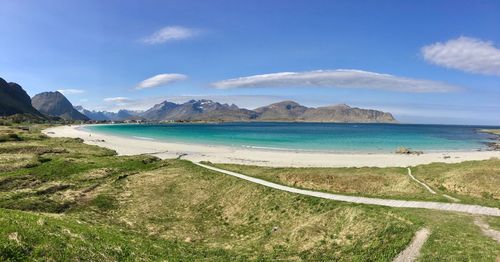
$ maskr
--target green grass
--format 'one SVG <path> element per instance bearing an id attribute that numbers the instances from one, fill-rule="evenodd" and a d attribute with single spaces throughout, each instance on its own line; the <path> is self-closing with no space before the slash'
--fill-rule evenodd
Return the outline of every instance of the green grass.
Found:
<path id="1" fill-rule="evenodd" d="M 425 189 L 411 180 L 407 174 L 406 168 L 380 168 L 374 167 L 352 168 L 280 168 L 232 164 L 210 164 L 214 166 L 276 183 L 294 187 L 333 193 L 340 193 L 348 195 L 355 195 L 382 198 L 414 200 L 447 201 L 447 199 L 441 196 L 431 194 Z"/>
<path id="2" fill-rule="evenodd" d="M 0 209 L 0 261 L 7 261 L 107 261 L 148 261 L 155 260 L 184 261 L 203 260 L 207 258 L 213 261 L 245 260 L 244 256 L 221 249 L 211 248 L 206 248 L 172 240 L 158 239 L 122 229 L 114 226 L 90 224 L 72 217 L 37 214 L 12 210 Z"/>
<path id="3" fill-rule="evenodd" d="M 500 256 L 500 244 L 494 240 L 481 234 L 480 230 L 473 222 L 473 217 L 468 215 L 448 213 L 442 213 L 422 211 L 414 211 L 413 213 L 422 217 L 426 221 L 426 225 L 430 228 L 432 232 L 427 241 L 422 248 L 421 253 L 420 261 L 496 261 Z"/>
<path id="4" fill-rule="evenodd" d="M 413 175 L 430 186 L 438 192 L 450 195 L 459 199 L 464 203 L 469 203 L 478 204 L 496 207 L 500 207 L 500 159 L 491 159 L 482 161 L 468 161 L 454 164 L 436 163 L 417 166 L 413 168 Z"/>
<path id="5" fill-rule="evenodd" d="M 345 203 L 298 195 L 279 191 L 204 169 L 184 160 L 162 160 L 149 156 L 117 156 L 114 151 L 84 144 L 76 139 L 48 138 L 40 134 L 36 125 L 29 131 L 19 129 L 14 125 L 0 130 L 16 133 L 22 140 L 0 142 L 0 158 L 9 161 L 0 168 L 0 261 L 46 260 L 123 261 L 135 260 L 154 261 L 246 261 L 250 260 L 267 261 L 391 261 L 411 240 L 415 232 L 422 227 L 431 227 L 432 235 L 424 247 L 422 261 L 494 261 L 500 254 L 500 245 L 482 234 L 468 215 L 426 210 L 401 209 Z M 368 185 L 358 185 L 357 190 L 371 189 L 370 194 L 389 196 L 388 192 L 402 194 L 409 191 L 420 192 L 420 188 L 407 183 L 405 176 L 398 173 L 404 169 L 378 169 L 375 177 L 368 176 L 369 170 L 342 169 L 342 175 L 330 171 L 328 181 L 339 178 L 341 186 L 351 183 L 362 184 L 365 179 L 375 184 L 379 176 L 388 176 L 380 182 L 382 189 Z M 307 180 L 317 173 L 318 169 L 303 169 Z M 493 228 L 499 225 L 497 218 L 486 218 Z M 349 175 L 358 175 L 362 180 L 352 180 Z M 395 178 L 398 182 L 396 188 L 389 185 Z M 272 174 L 277 170 L 269 169 L 266 174 Z"/>
<path id="6" fill-rule="evenodd" d="M 452 201 L 442 196 L 443 193 L 460 199 L 462 203 L 478 204 L 495 207 L 500 207 L 500 159 L 491 159 L 483 161 L 472 161 L 455 164 L 436 163 L 412 167 L 412 174 L 441 194 L 435 195 L 430 193 L 420 185 L 410 179 L 405 168 L 380 168 L 374 167 L 352 168 L 279 168 L 231 164 L 210 164 L 217 167 L 285 185 L 301 188 L 336 193 L 373 197 L 412 200 L 451 202 Z"/>

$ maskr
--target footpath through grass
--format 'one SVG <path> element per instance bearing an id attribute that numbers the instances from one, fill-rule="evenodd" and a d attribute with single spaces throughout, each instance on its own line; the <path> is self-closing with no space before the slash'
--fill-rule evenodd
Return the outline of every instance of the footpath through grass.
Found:
<path id="1" fill-rule="evenodd" d="M 14 126 L 0 129 L 1 134 L 15 133 L 19 139 L 0 142 L 0 230 L 0 260 L 103 260 L 107 261 L 144 260 L 190 261 L 195 260 L 219 261 L 276 260 L 312 261 L 391 261 L 411 240 L 415 232 L 422 227 L 429 227 L 433 232 L 424 247 L 422 260 L 455 261 L 459 260 L 494 261 L 500 254 L 500 246 L 488 237 L 483 236 L 468 215 L 424 210 L 410 210 L 343 203 L 282 192 L 207 170 L 183 160 L 162 160 L 149 156 L 118 157 L 113 151 L 85 144 L 75 139 L 48 138 L 40 134 L 37 128 L 27 131 Z M 497 220 L 488 218 L 495 225 Z"/>
<path id="2" fill-rule="evenodd" d="M 300 188 L 336 193 L 382 198 L 431 201 L 452 202 L 441 194 L 446 194 L 460 199 L 461 203 L 467 203 L 495 207 L 500 207 L 500 159 L 494 159 L 481 161 L 470 161 L 454 164 L 436 163 L 412 167 L 412 172 L 415 177 L 428 185 L 440 194 L 432 194 L 408 176 L 406 168 L 379 168 L 375 167 L 353 168 L 279 168 L 231 164 L 210 164 L 217 167 L 285 185 Z"/>

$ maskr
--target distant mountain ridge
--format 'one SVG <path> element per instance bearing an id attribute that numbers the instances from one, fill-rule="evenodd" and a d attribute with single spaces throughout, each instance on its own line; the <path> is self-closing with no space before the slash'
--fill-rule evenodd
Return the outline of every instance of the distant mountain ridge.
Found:
<path id="1" fill-rule="evenodd" d="M 36 95 L 31 99 L 31 103 L 37 110 L 46 115 L 60 117 L 66 120 L 89 120 L 89 118 L 77 111 L 69 101 L 64 95 L 57 91 L 55 92 L 44 92 Z"/>
<path id="2" fill-rule="evenodd" d="M 165 101 L 152 107 L 152 108 L 140 115 L 146 119 L 151 120 L 189 121 L 244 121 L 253 120 L 258 116 L 254 111 L 246 109 L 242 109 L 233 104 L 231 105 L 223 104 L 209 100 L 201 99 L 203 100 L 191 100 L 182 104 L 176 104 L 171 102 Z"/>
<path id="3" fill-rule="evenodd" d="M 396 119 L 390 113 L 369 109 L 354 108 L 344 104 L 332 106 L 312 108 L 301 105 L 293 101 L 284 101 L 255 109 L 255 110 L 242 109 L 235 105 L 223 104 L 209 100 L 191 100 L 182 104 L 178 104 L 166 101 L 156 105 L 143 113 L 138 115 L 148 120 L 160 121 L 255 121 L 312 122 L 338 122 L 361 123 L 397 123 Z"/>
<path id="4" fill-rule="evenodd" d="M 396 119 L 389 113 L 376 110 L 351 107 L 345 104 L 321 107 L 307 107 L 292 101 L 284 101 L 275 103 L 252 110 L 240 108 L 234 104 L 224 104 L 205 99 L 197 100 L 191 100 L 181 104 L 165 101 L 152 107 L 146 111 L 121 110 L 117 112 L 87 110 L 81 106 L 74 107 L 68 99 L 60 92 L 45 92 L 35 95 L 32 99 L 17 83 L 8 83 L 0 77 L 0 116 L 5 116 L 17 114 L 30 114 L 42 117 L 51 116 L 58 117 L 68 120 L 80 120 L 85 121 L 89 120 L 108 121 L 140 120 L 153 121 L 223 121 L 227 122 L 242 121 L 271 121 L 294 122 L 326 122 L 369 123 L 397 123 Z"/>
<path id="5" fill-rule="evenodd" d="M 16 83 L 7 83 L 4 79 L 0 78 L 0 116 L 8 116 L 16 114 L 31 114 L 37 116 L 43 117 L 43 115 L 32 106 L 30 97 L 22 87 Z"/>
<path id="6" fill-rule="evenodd" d="M 115 112 L 102 111 L 88 110 L 84 108 L 81 106 L 76 106 L 75 109 L 89 118 L 89 119 L 99 121 L 122 121 L 127 120 L 142 119 L 139 115 L 143 112 L 142 111 L 138 111 L 128 110 L 122 109 L 115 113 Z"/>

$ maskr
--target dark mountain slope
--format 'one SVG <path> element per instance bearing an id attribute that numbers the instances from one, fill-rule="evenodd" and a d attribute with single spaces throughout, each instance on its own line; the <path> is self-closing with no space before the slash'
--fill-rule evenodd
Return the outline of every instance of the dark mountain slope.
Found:
<path id="1" fill-rule="evenodd" d="M 89 118 L 78 111 L 77 111 L 64 95 L 57 91 L 55 92 L 45 92 L 38 94 L 32 98 L 32 105 L 38 110 L 42 113 L 47 115 L 60 117 L 66 120 L 89 120 Z"/>
<path id="2" fill-rule="evenodd" d="M 0 78 L 0 116 L 7 116 L 17 114 L 30 114 L 38 116 L 44 116 L 31 105 L 31 99 L 28 94 L 24 91 L 22 87 L 16 83 L 7 83 L 4 79 Z"/>

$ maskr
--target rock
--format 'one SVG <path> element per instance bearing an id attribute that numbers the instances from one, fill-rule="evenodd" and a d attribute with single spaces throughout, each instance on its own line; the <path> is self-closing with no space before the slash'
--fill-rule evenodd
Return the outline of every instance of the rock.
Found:
<path id="1" fill-rule="evenodd" d="M 396 151 L 395 153 L 398 154 L 416 155 L 418 155 L 423 154 L 423 151 L 414 151 L 409 148 L 403 147 L 399 147 Z"/>

